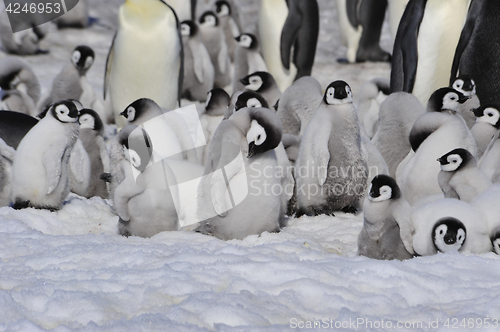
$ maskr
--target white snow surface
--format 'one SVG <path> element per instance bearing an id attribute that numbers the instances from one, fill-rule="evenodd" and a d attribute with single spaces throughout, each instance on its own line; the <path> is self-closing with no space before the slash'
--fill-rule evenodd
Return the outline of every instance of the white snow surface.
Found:
<path id="1" fill-rule="evenodd" d="M 224 241 L 188 231 L 164 232 L 150 238 L 122 237 L 117 234 L 118 217 L 113 213 L 110 202 L 98 198 L 86 199 L 71 194 L 61 211 L 54 212 L 31 209 L 16 211 L 8 207 L 0 208 L 0 331 L 261 331 L 320 330 L 359 331 L 472 331 L 496 331 L 494 319 L 500 319 L 500 258 L 493 253 L 474 255 L 451 253 L 416 258 L 406 261 L 379 261 L 357 256 L 357 237 L 362 227 L 363 215 L 337 213 L 335 217 L 305 217 L 289 220 L 289 225 L 279 233 L 266 233 L 241 240 Z M 95 26 L 85 30 L 68 29 L 59 31 L 53 29 L 43 45 L 52 50 L 49 55 L 26 57 L 38 76 L 45 92 L 76 44 L 87 44 L 96 50 L 97 58 L 87 77 L 96 90 L 101 93 L 105 59 L 114 31 Z M 355 94 L 362 83 L 372 78 L 389 76 L 389 64 L 371 64 L 337 65 L 336 58 L 345 55 L 345 47 L 340 46 L 334 1 L 319 0 L 321 11 L 321 30 L 316 64 L 312 74 L 325 86 L 335 79 L 343 79 L 350 83 Z M 91 0 L 91 13 L 112 28 L 116 26 L 116 9 L 123 0 Z M 239 1 L 251 24 L 256 18 L 257 1 Z M 383 43 L 387 48 L 389 39 L 386 25 Z"/>

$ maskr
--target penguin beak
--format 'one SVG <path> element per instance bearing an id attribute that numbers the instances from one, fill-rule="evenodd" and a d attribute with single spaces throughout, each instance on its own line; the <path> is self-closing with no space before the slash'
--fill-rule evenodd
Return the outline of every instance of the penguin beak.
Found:
<path id="1" fill-rule="evenodd" d="M 448 164 L 447 163 L 447 161 L 442 159 L 443 158 L 438 158 L 437 161 L 442 165 Z"/>
<path id="2" fill-rule="evenodd" d="M 249 143 L 248 149 L 248 153 L 247 158 L 251 158 L 254 155 L 255 151 L 255 141 L 254 143 L 253 141 Z"/>
<path id="3" fill-rule="evenodd" d="M 461 104 L 465 103 L 465 102 L 470 98 L 464 95 L 462 95 L 461 97 L 460 95 L 458 102 Z"/>
<path id="4" fill-rule="evenodd" d="M 249 85 L 249 83 L 248 79 L 244 78 L 240 80 L 240 84 L 241 83 L 246 86 L 247 85 Z"/>
<path id="5" fill-rule="evenodd" d="M 239 36 L 234 39 L 238 42 L 240 42 L 241 39 L 240 36 Z"/>
<path id="6" fill-rule="evenodd" d="M 477 117 L 479 117 L 483 116 L 482 112 L 478 109 L 480 108 L 474 108 L 470 110 L 474 113 L 474 115 Z"/>
<path id="7" fill-rule="evenodd" d="M 127 119 L 128 118 L 126 109 L 125 111 L 121 112 L 120 115 L 121 115 Z"/>

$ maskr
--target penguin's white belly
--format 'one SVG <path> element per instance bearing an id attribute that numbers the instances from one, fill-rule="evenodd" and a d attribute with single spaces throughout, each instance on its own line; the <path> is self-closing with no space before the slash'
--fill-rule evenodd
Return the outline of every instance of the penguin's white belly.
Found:
<path id="1" fill-rule="evenodd" d="M 418 63 L 415 84 L 412 92 L 420 101 L 425 106 L 429 98 L 432 93 L 439 88 L 444 87 L 449 85 L 449 81 L 451 69 L 456 47 L 467 15 L 469 4 L 469 0 L 431 0 L 426 3 L 425 14 L 420 25 L 417 44 L 418 50 Z"/>
<path id="2" fill-rule="evenodd" d="M 288 8 L 285 1 L 281 0 L 263 0 L 259 16 L 259 31 L 262 53 L 268 69 L 271 74 L 274 78 L 281 91 L 283 91 L 292 84 L 297 73 L 297 69 L 293 63 L 290 63 L 290 69 L 286 70 L 282 64 L 280 47 L 282 30 L 288 14 Z"/>

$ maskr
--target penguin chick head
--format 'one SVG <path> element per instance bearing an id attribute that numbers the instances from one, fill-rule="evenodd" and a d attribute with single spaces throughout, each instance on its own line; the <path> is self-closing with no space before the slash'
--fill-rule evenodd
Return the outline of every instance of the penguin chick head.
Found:
<path id="1" fill-rule="evenodd" d="M 220 0 L 215 3 L 215 10 L 216 12 L 219 17 L 223 17 L 231 15 L 231 7 L 228 1 L 222 0 Z"/>
<path id="2" fill-rule="evenodd" d="M 181 21 L 180 27 L 181 25 L 181 35 L 183 36 L 190 37 L 195 36 L 198 30 L 198 28 L 195 22 L 190 20 L 186 20 L 182 22 Z"/>
<path id="3" fill-rule="evenodd" d="M 500 255 L 500 227 L 496 227 L 498 228 L 494 229 L 490 238 L 492 243 L 494 252 L 499 255 Z"/>
<path id="4" fill-rule="evenodd" d="M 218 18 L 214 12 L 210 11 L 207 11 L 203 13 L 199 20 L 200 25 L 207 27 L 214 27 L 219 25 L 219 21 Z"/>
<path id="5" fill-rule="evenodd" d="M 446 87 L 445 88 L 441 88 L 432 93 L 428 101 L 427 108 L 428 112 L 438 112 L 447 111 L 456 112 L 459 105 L 464 103 L 469 99 L 460 92 L 452 88 Z"/>
<path id="6" fill-rule="evenodd" d="M 73 51 L 71 58 L 72 63 L 78 71 L 78 72 L 82 74 L 86 73 L 88 69 L 92 66 L 95 56 L 93 49 L 85 45 L 81 45 L 76 47 Z"/>
<path id="7" fill-rule="evenodd" d="M 126 118 L 129 123 L 142 123 L 150 119 L 163 113 L 159 105 L 151 99 L 145 98 L 141 98 L 131 103 L 123 112 L 119 113 Z"/>
<path id="8" fill-rule="evenodd" d="M 460 92 L 469 98 L 476 94 L 476 86 L 474 81 L 470 76 L 466 75 L 460 75 L 454 80 L 451 86 L 454 89 Z"/>
<path id="9" fill-rule="evenodd" d="M 129 125 L 120 131 L 119 142 L 122 145 L 125 159 L 129 161 L 134 168 L 141 172 L 147 167 L 151 159 L 153 148 L 151 140 L 147 133 L 140 127 L 133 125 Z"/>
<path id="10" fill-rule="evenodd" d="M 401 192 L 399 187 L 394 179 L 390 176 L 381 174 L 374 177 L 371 183 L 369 190 L 369 200 L 373 202 L 378 202 L 385 201 L 391 199 L 397 199 L 401 197 Z"/>
<path id="11" fill-rule="evenodd" d="M 462 247 L 466 239 L 466 229 L 463 223 L 459 220 L 455 218 L 451 217 L 446 217 L 437 221 L 433 228 L 432 233 L 432 237 L 435 248 L 440 252 L 459 251 Z"/>
<path id="12" fill-rule="evenodd" d="M 488 123 L 495 127 L 495 128 L 500 129 L 500 105 L 489 104 L 487 105 L 483 105 L 477 108 L 471 110 L 476 117 L 476 122 L 483 122 Z"/>
<path id="13" fill-rule="evenodd" d="M 259 93 L 265 91 L 272 86 L 276 82 L 271 74 L 267 72 L 259 71 L 260 72 L 255 72 L 247 76 L 240 80 L 246 90 L 254 91 Z"/>
<path id="14" fill-rule="evenodd" d="M 229 106 L 230 102 L 230 97 L 228 93 L 224 89 L 220 88 L 214 88 L 207 93 L 207 97 L 205 107 L 206 113 L 215 116 L 219 116 L 224 114 L 224 110 Z M 218 114 L 214 114 L 214 110 L 215 112 L 219 111 Z"/>
<path id="15" fill-rule="evenodd" d="M 256 37 L 252 34 L 248 33 L 245 33 L 235 38 L 239 45 L 245 48 L 253 50 L 257 49 L 258 46 L 258 42 Z"/>
<path id="16" fill-rule="evenodd" d="M 82 109 L 81 111 L 80 109 L 79 121 L 81 130 L 82 129 L 91 129 L 100 133 L 101 134 L 103 133 L 104 127 L 103 123 L 98 113 L 91 109 Z"/>
<path id="17" fill-rule="evenodd" d="M 281 141 L 282 135 L 282 130 L 280 120 L 273 111 L 263 108 L 252 108 L 247 109 L 250 117 L 250 127 L 247 132 L 246 137 L 248 145 L 248 159 L 256 155 L 260 154 L 277 147 Z"/>
<path id="18" fill-rule="evenodd" d="M 54 118 L 63 123 L 74 123 L 78 121 L 79 112 L 74 103 L 69 100 L 63 100 L 48 106 L 44 111 L 37 116 L 37 117 L 41 119 L 45 118 L 48 114 L 52 115 Z"/>
<path id="19" fill-rule="evenodd" d="M 352 92 L 350 86 L 346 82 L 341 80 L 338 80 L 331 83 L 327 88 L 325 92 L 323 100 L 326 104 L 331 105 L 339 105 L 352 103 L 353 99 Z"/>
<path id="20" fill-rule="evenodd" d="M 441 170 L 447 172 L 451 172 L 456 171 L 468 165 L 471 165 L 475 160 L 471 153 L 467 150 L 462 148 L 458 148 L 451 151 L 436 160 L 440 163 Z"/>
<path id="21" fill-rule="evenodd" d="M 253 108 L 257 107 L 260 108 L 269 108 L 269 106 L 267 102 L 263 97 L 262 95 L 256 92 L 250 91 L 245 91 L 238 96 L 236 100 L 234 112 L 232 113 L 236 112 L 241 109 L 246 107 Z"/>

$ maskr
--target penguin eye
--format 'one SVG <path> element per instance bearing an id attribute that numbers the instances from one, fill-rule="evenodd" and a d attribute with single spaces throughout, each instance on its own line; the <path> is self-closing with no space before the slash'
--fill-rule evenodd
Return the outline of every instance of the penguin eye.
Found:
<path id="1" fill-rule="evenodd" d="M 444 230 L 442 229 L 440 229 L 439 232 L 440 235 L 443 235 L 444 234 Z"/>
<path id="2" fill-rule="evenodd" d="M 457 98 L 454 96 L 453 95 L 450 99 L 453 101 L 455 101 Z"/>
<path id="3" fill-rule="evenodd" d="M 487 113 L 488 118 L 489 117 L 492 117 L 494 115 L 491 113 Z"/>

